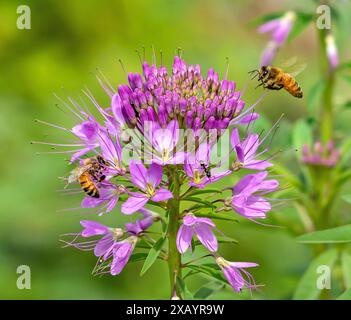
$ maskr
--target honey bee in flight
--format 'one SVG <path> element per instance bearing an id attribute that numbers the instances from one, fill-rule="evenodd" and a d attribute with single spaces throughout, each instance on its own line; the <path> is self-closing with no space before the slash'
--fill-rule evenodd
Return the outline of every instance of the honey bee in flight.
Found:
<path id="1" fill-rule="evenodd" d="M 277 67 L 269 66 L 263 66 L 258 69 L 249 72 L 250 74 L 254 74 L 252 78 L 253 79 L 258 76 L 258 81 L 261 83 L 256 87 L 262 86 L 267 89 L 274 90 L 280 90 L 283 88 L 293 96 L 297 98 L 303 98 L 303 91 L 294 77 L 294 75 L 286 72 L 282 69 Z"/>
<path id="2" fill-rule="evenodd" d="M 80 183 L 82 189 L 90 196 L 95 198 L 99 198 L 100 194 L 99 195 L 99 190 L 96 185 L 96 182 L 102 182 L 106 177 L 101 173 L 101 169 L 106 165 L 106 161 L 104 160 L 102 156 L 98 155 L 98 156 L 85 159 L 84 160 L 82 165 L 74 169 L 71 173 L 67 180 L 68 180 L 67 185 L 76 181 Z"/>

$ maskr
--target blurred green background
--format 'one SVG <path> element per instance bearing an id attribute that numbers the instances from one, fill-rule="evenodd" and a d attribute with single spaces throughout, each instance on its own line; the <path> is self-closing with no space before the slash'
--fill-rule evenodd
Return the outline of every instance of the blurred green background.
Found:
<path id="1" fill-rule="evenodd" d="M 139 277 L 141 263 L 129 264 L 120 276 L 92 277 L 91 271 L 96 261 L 91 252 L 81 252 L 72 248 L 62 249 L 59 240 L 59 235 L 80 230 L 79 220 L 93 218 L 78 211 L 56 212 L 60 209 L 78 207 L 82 195 L 66 197 L 57 192 L 64 185 L 58 178 L 70 171 L 62 155 L 36 155 L 37 151 L 49 150 L 29 144 L 31 140 L 55 140 L 56 131 L 33 122 L 37 118 L 70 127 L 73 123 L 55 105 L 54 92 L 63 98 L 70 96 L 79 99 L 83 87 L 88 86 L 102 106 L 110 102 L 93 75 L 98 66 L 114 86 L 124 82 L 125 77 L 118 62 L 120 57 L 128 71 L 141 71 L 135 50 L 145 46 L 150 60 L 152 44 L 158 52 L 162 48 L 164 64 L 170 66 L 177 47 L 182 47 L 186 62 L 200 64 L 204 73 L 211 65 L 223 76 L 226 65 L 226 57 L 230 57 L 229 77 L 237 81 L 238 87 L 242 88 L 248 80 L 247 72 L 257 66 L 260 55 L 268 39 L 258 33 L 250 23 L 256 17 L 270 12 L 313 8 L 313 1 L 285 1 L 173 0 L 126 0 L 122 1 L 40 0 L 1 0 L 0 5 L 0 138 L 1 143 L 0 200 L 0 299 L 159 299 L 168 297 L 168 269 L 159 261 L 143 277 Z M 268 299 L 289 299 L 312 254 L 308 248 L 295 242 L 294 238 L 285 228 L 268 228 L 241 220 L 239 224 L 222 226 L 224 232 L 240 241 L 238 245 L 221 247 L 221 253 L 230 261 L 257 261 L 261 266 L 252 272 L 257 282 L 265 285 L 253 297 Z M 282 148 L 284 152 L 278 161 L 288 161 L 294 152 L 291 146 L 290 128 L 296 119 L 307 116 L 306 99 L 296 100 L 284 92 L 268 93 L 258 110 L 264 114 L 262 123 L 271 124 L 283 111 L 286 115 L 274 143 L 276 148 Z M 310 27 L 291 44 L 287 44 L 279 53 L 278 60 L 284 60 L 296 55 L 309 68 L 298 79 L 306 93 L 319 78 L 317 46 L 314 28 Z M 30 30 L 19 30 L 16 26 L 16 7 L 22 4 L 30 5 L 32 25 Z M 19 265 L 30 265 L 32 275 L 31 290 L 19 290 L 16 286 L 17 275 L 16 270 Z M 349 38 L 349 31 L 336 35 L 342 58 L 350 54 Z M 244 97 L 248 104 L 252 103 L 263 93 L 250 85 Z M 344 111 L 342 120 L 338 120 L 338 128 L 347 132 L 351 117 L 350 111 Z M 225 289 L 213 298 L 239 299 L 248 297 L 235 295 L 230 289 Z M 125 218 L 116 212 L 99 219 L 117 224 Z M 345 30 L 351 30 L 350 5 L 344 4 Z M 292 214 L 293 208 L 288 203 L 276 211 L 281 216 Z M 195 278 L 188 286 L 195 289 L 201 284 L 201 278 Z M 340 84 L 338 91 L 343 98 L 351 93 Z M 339 206 L 347 214 L 349 209 Z"/>

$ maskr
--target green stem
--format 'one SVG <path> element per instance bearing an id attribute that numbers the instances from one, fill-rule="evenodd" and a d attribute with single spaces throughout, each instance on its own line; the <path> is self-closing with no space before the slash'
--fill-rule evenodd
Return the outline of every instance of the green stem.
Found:
<path id="1" fill-rule="evenodd" d="M 173 186 L 173 198 L 168 201 L 168 220 L 169 218 L 168 227 L 168 234 L 167 232 L 169 249 L 168 252 L 168 264 L 170 281 L 171 293 L 171 299 L 175 293 L 180 297 L 180 293 L 176 287 L 176 280 L 177 276 L 181 277 L 181 256 L 177 248 L 176 239 L 179 227 L 180 201 L 180 187 L 179 176 L 176 170 L 173 170 L 170 175 L 170 181 Z"/>

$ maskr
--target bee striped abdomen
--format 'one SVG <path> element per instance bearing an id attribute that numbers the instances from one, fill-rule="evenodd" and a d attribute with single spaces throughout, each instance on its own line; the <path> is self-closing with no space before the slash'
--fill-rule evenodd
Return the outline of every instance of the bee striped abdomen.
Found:
<path id="1" fill-rule="evenodd" d="M 294 78 L 289 75 L 287 75 L 287 78 L 285 82 L 285 86 L 284 86 L 286 90 L 287 91 L 292 95 L 295 97 L 300 98 L 304 97 L 303 96 L 303 93 L 298 83 Z"/>
<path id="2" fill-rule="evenodd" d="M 99 198 L 99 191 L 92 180 L 90 176 L 87 172 L 84 172 L 79 178 L 79 182 L 83 190 L 90 196 L 95 198 Z"/>

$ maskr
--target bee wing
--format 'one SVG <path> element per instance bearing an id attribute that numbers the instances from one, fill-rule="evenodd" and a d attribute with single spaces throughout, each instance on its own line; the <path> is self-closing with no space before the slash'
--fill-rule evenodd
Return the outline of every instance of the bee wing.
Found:
<path id="1" fill-rule="evenodd" d="M 295 67 L 293 72 L 290 72 L 290 75 L 294 77 L 295 77 L 306 69 L 307 65 L 306 63 L 299 65 Z"/>
<path id="2" fill-rule="evenodd" d="M 91 167 L 90 163 L 89 165 L 85 165 L 78 167 L 71 171 L 71 172 L 68 178 L 68 184 L 74 182 L 86 171 Z"/>
<path id="3" fill-rule="evenodd" d="M 281 63 L 280 65 L 282 69 L 286 69 L 290 68 L 295 65 L 296 65 L 298 59 L 297 56 L 294 56 L 290 58 Z"/>
<path id="4" fill-rule="evenodd" d="M 296 77 L 299 74 L 306 69 L 307 65 L 306 63 L 297 63 L 297 56 L 294 56 L 286 60 L 282 63 L 281 62 L 280 67 L 284 72 L 289 73 L 292 77 Z"/>

